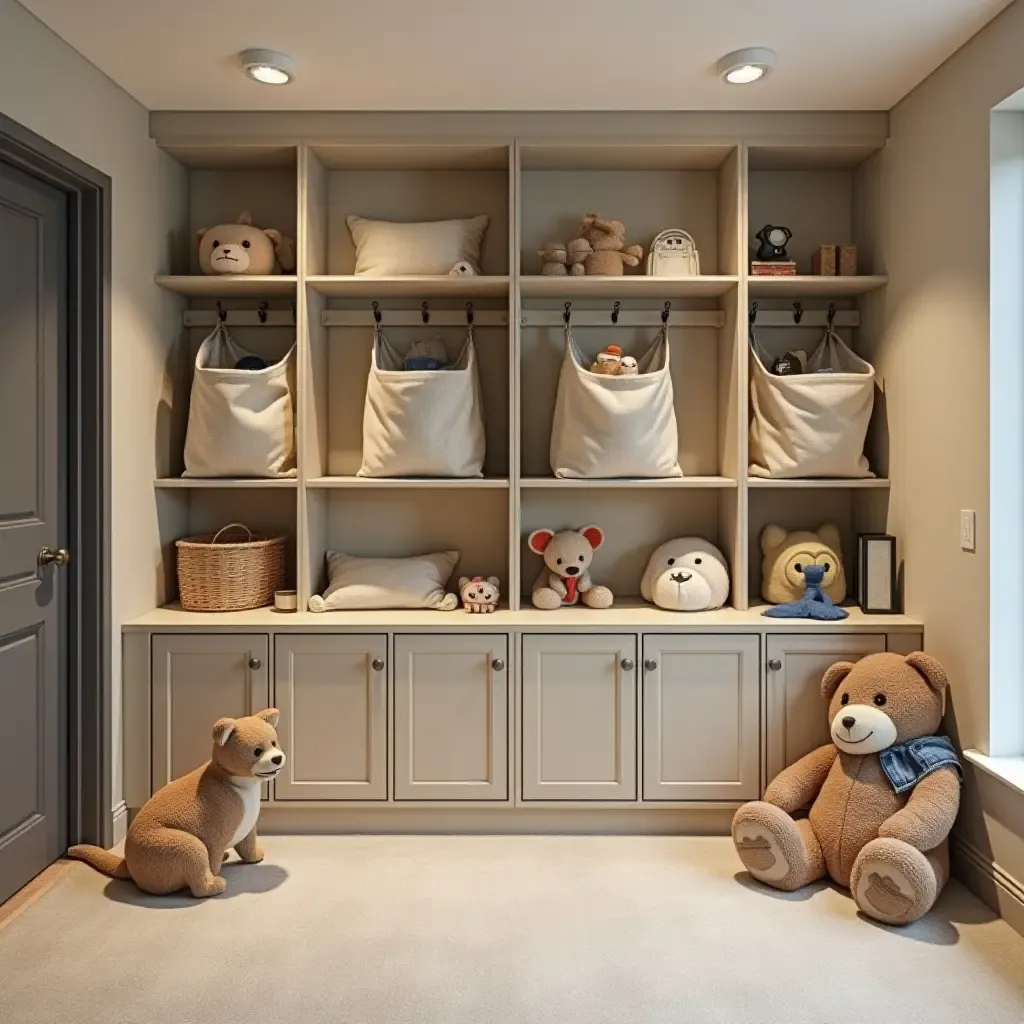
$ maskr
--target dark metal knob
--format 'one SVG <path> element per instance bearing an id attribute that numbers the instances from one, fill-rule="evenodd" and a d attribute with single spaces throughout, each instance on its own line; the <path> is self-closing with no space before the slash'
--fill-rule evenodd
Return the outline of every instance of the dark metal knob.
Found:
<path id="1" fill-rule="evenodd" d="M 768 663 L 768 668 L 773 671 L 777 671 L 781 670 L 782 666 L 781 660 L 777 659 L 771 659 Z"/>
<path id="2" fill-rule="evenodd" d="M 248 664 L 251 670 L 259 670 L 262 666 L 262 662 L 260 658 L 256 657 L 251 657 Z"/>
<path id="3" fill-rule="evenodd" d="M 43 547 L 39 552 L 37 558 L 37 562 L 39 566 L 54 565 L 58 567 L 66 566 L 70 561 L 71 557 L 70 552 L 66 549 L 60 548 L 56 549 L 48 547 Z"/>
<path id="4" fill-rule="evenodd" d="M 505 668 L 505 664 L 503 660 L 499 658 L 495 658 L 491 663 L 492 669 L 496 672 L 502 672 Z"/>
<path id="5" fill-rule="evenodd" d="M 645 659 L 644 666 L 647 671 L 655 671 L 658 667 L 658 662 L 654 659 Z"/>
<path id="6" fill-rule="evenodd" d="M 627 658 L 623 658 L 620 663 L 623 670 L 628 672 L 633 670 L 635 666 L 634 660 Z"/>
<path id="7" fill-rule="evenodd" d="M 378 672 L 382 671 L 385 667 L 385 663 L 382 659 L 378 658 L 374 658 L 371 663 L 373 670 Z"/>

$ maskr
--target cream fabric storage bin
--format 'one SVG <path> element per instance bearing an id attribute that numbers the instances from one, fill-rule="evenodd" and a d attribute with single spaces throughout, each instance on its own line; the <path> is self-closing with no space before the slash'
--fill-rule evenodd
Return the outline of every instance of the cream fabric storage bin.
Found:
<path id="1" fill-rule="evenodd" d="M 269 478 L 296 476 L 296 455 L 294 434 L 295 345 L 280 361 L 261 370 L 234 369 L 242 357 L 253 355 L 235 343 L 222 323 L 202 343 L 195 362 L 184 455 L 185 477 L 210 478 L 233 477 Z"/>
<path id="2" fill-rule="evenodd" d="M 863 478 L 873 476 L 863 450 L 873 406 L 875 369 L 852 351 L 830 328 L 809 358 L 806 373 L 788 376 L 773 375 L 767 367 L 769 358 L 751 331 L 751 373 L 750 388 L 752 411 L 749 440 L 750 476 L 784 478 Z M 834 372 L 815 373 L 826 368 Z"/>
<path id="3" fill-rule="evenodd" d="M 363 423 L 363 453 L 359 477 L 481 477 L 485 454 L 485 440 L 481 393 L 472 328 L 457 359 L 446 368 L 434 371 L 403 369 L 404 359 L 390 344 L 378 326 L 375 330 L 372 360 L 368 376 Z"/>
<path id="4" fill-rule="evenodd" d="M 666 331 L 662 331 L 650 349 L 639 359 L 637 376 L 611 376 L 592 373 L 568 327 L 565 332 L 565 351 L 560 376 L 551 437 L 550 464 L 556 478 L 663 478 L 683 476 L 678 461 L 679 443 Z"/>

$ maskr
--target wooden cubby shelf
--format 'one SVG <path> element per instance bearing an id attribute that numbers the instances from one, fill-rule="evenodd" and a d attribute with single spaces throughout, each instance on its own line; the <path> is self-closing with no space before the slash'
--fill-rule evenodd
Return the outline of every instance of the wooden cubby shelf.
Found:
<path id="1" fill-rule="evenodd" d="M 888 284 L 888 277 L 884 275 L 844 276 L 826 276 L 799 275 L 778 277 L 760 276 L 750 276 L 747 289 L 751 298 L 771 297 L 780 298 L 851 298 L 861 296 L 884 287 Z"/>
<path id="2" fill-rule="evenodd" d="M 621 276 L 525 276 L 520 279 L 520 291 L 523 297 L 563 298 L 568 299 L 590 297 L 628 300 L 647 298 L 664 299 L 687 298 L 710 298 L 724 296 L 740 282 L 737 275 L 711 275 L 680 278 L 643 276 L 635 273 Z"/>
<path id="3" fill-rule="evenodd" d="M 440 297 L 469 298 L 480 296 L 495 297 L 508 296 L 511 279 L 504 275 L 485 275 L 470 277 L 438 276 L 377 277 L 349 275 L 321 275 L 306 277 L 307 286 L 325 296 L 337 298 L 400 298 Z"/>
<path id="4" fill-rule="evenodd" d="M 525 489 L 578 490 L 666 490 L 689 489 L 735 489 L 739 485 L 737 479 L 715 476 L 685 476 L 665 479 L 638 478 L 582 479 L 546 477 L 528 477 L 521 480 L 520 486 Z"/>
<path id="5" fill-rule="evenodd" d="M 748 486 L 753 489 L 776 490 L 889 490 L 890 480 L 883 478 L 826 479 L 775 479 L 751 477 L 748 481 Z"/>
<path id="6" fill-rule="evenodd" d="M 419 490 L 508 490 L 511 482 L 506 478 L 366 478 L 355 476 L 325 476 L 311 478 L 306 481 L 306 486 L 313 489 L 398 490 L 414 489 Z"/>
<path id="7" fill-rule="evenodd" d="M 154 486 L 159 489 L 176 490 L 247 490 L 251 489 L 296 490 L 298 486 L 297 478 L 218 478 L 214 479 L 206 478 L 167 477 L 155 479 Z"/>
<path id="8" fill-rule="evenodd" d="M 295 275 L 242 276 L 234 277 L 227 275 L 160 275 L 155 278 L 156 284 L 170 292 L 190 298 L 224 299 L 229 298 L 265 298 L 275 296 L 291 296 L 295 294 L 298 279 Z"/>

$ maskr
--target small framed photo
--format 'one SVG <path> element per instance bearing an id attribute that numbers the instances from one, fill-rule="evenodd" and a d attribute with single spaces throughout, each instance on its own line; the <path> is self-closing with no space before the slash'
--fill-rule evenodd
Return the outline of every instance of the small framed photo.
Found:
<path id="1" fill-rule="evenodd" d="M 857 538 L 857 599 L 862 611 L 867 614 L 891 614 L 897 612 L 897 587 L 896 538 L 886 534 L 859 534 Z"/>

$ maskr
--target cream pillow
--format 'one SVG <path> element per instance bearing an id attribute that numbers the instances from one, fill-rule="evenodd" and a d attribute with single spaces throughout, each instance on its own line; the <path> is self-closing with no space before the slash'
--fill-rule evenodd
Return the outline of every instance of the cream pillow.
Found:
<path id="1" fill-rule="evenodd" d="M 315 595 L 309 599 L 309 611 L 318 612 L 333 610 L 429 609 L 453 611 L 458 605 L 458 595 L 445 593 L 445 586 L 459 558 L 459 551 L 449 551 L 404 558 L 361 558 L 330 550 L 326 555 L 329 584 L 323 596 Z"/>
<path id="2" fill-rule="evenodd" d="M 466 219 L 416 223 L 403 223 L 371 220 L 352 215 L 346 218 L 356 249 L 356 274 L 372 276 L 429 275 L 448 275 L 457 262 L 465 261 L 479 270 L 481 241 L 490 219 L 486 214 Z"/>

